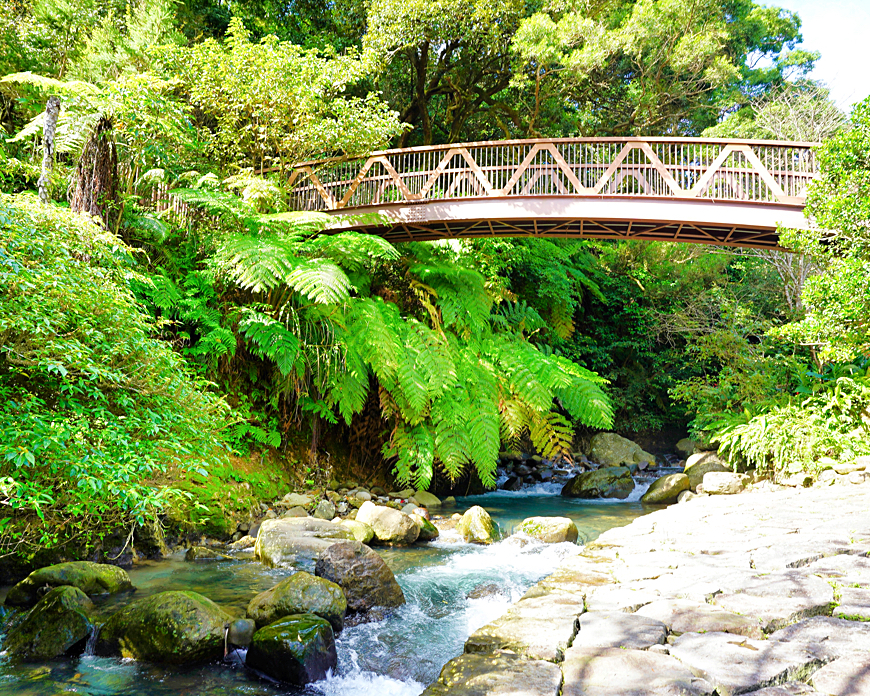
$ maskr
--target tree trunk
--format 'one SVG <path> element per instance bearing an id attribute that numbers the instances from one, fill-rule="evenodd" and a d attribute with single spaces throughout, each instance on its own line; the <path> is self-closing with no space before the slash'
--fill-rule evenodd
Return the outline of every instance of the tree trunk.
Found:
<path id="1" fill-rule="evenodd" d="M 53 168 L 55 149 L 55 132 L 60 109 L 60 97 L 52 96 L 47 99 L 43 128 L 43 143 L 44 149 L 41 175 L 37 183 L 40 201 L 44 204 L 48 204 L 48 189 L 50 176 Z"/>
<path id="2" fill-rule="evenodd" d="M 97 123 L 91 136 L 85 145 L 76 170 L 73 193 L 70 199 L 71 210 L 102 218 L 107 228 L 113 229 L 115 220 L 119 213 L 117 190 L 117 153 L 115 144 L 111 136 L 112 122 L 107 118 L 102 116 Z"/>

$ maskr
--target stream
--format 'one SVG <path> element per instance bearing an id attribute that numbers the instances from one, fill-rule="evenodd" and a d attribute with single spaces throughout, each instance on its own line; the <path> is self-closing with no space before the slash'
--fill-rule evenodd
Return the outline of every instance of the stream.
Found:
<path id="1" fill-rule="evenodd" d="M 524 537 L 508 535 L 524 518 L 537 515 L 571 517 L 580 531 L 580 543 L 591 541 L 607 529 L 627 524 L 646 510 L 637 502 L 648 485 L 638 485 L 627 502 L 561 498 L 558 484 L 539 484 L 516 492 L 500 491 L 458 499 L 456 508 L 446 507 L 438 512 L 446 516 L 474 505 L 483 505 L 500 527 L 504 540 L 487 547 L 463 543 L 456 532 L 445 531 L 437 541 L 405 549 L 385 548 L 378 549 L 395 574 L 408 602 L 382 621 L 349 627 L 336 637 L 339 660 L 337 674 L 300 690 L 271 683 L 244 669 L 242 655 L 234 652 L 225 663 L 183 668 L 159 666 L 128 660 L 90 656 L 44 663 L 10 664 L 0 653 L 0 693 L 10 696 L 54 696 L 72 693 L 94 696 L 184 696 L 188 695 L 257 696 L 300 694 L 311 696 L 416 696 L 435 679 L 445 663 L 460 653 L 470 633 L 503 614 L 534 583 L 554 571 L 564 557 L 581 552 L 575 544 L 542 544 Z M 291 569 L 271 569 L 251 559 L 219 563 L 188 563 L 180 556 L 137 566 L 129 572 L 138 598 L 169 590 L 194 590 L 241 615 L 252 597 L 295 572 Z M 129 600 L 129 596 L 98 601 L 99 612 L 107 616 Z M 474 599 L 466 596 L 477 588 Z"/>

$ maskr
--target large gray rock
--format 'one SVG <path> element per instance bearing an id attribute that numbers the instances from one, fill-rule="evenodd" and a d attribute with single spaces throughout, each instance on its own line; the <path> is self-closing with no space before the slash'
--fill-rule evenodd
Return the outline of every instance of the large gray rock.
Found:
<path id="1" fill-rule="evenodd" d="M 628 614 L 620 612 L 586 612 L 579 617 L 579 631 L 573 641 L 572 646 L 595 648 L 620 648 L 644 650 L 653 645 L 665 643 L 669 631 L 663 622 L 636 614 Z"/>
<path id="2" fill-rule="evenodd" d="M 74 561 L 45 567 L 34 571 L 10 590 L 4 603 L 10 606 L 30 607 L 36 604 L 47 589 L 64 586 L 74 586 L 90 596 L 113 594 L 134 589 L 127 571 L 115 566 L 84 561 Z"/>
<path id="3" fill-rule="evenodd" d="M 489 655 L 464 654 L 448 662 L 441 671 L 439 678 L 424 691 L 421 696 L 559 696 L 562 674 L 558 665 L 543 660 L 531 660 L 507 653 Z"/>
<path id="4" fill-rule="evenodd" d="M 298 506 L 303 508 L 307 508 L 312 505 L 314 501 L 313 497 L 309 495 L 293 493 L 292 492 L 287 494 L 282 498 L 281 503 L 285 506 L 289 508 Z"/>
<path id="5" fill-rule="evenodd" d="M 374 537 L 374 531 L 369 525 L 354 519 L 345 518 L 339 523 L 351 531 L 355 540 L 365 544 L 371 542 Z"/>
<path id="6" fill-rule="evenodd" d="M 417 490 L 412 497 L 422 506 L 428 509 L 436 509 L 441 507 L 442 503 L 440 499 L 435 495 L 427 491 Z"/>
<path id="7" fill-rule="evenodd" d="M 565 542 L 576 543 L 579 535 L 576 525 L 571 519 L 564 517 L 531 517 L 524 520 L 519 526 L 517 530 L 544 543 L 560 543 Z"/>
<path id="8" fill-rule="evenodd" d="M 311 613 L 288 616 L 256 632 L 247 651 L 246 666 L 263 673 L 276 680 L 299 686 L 324 679 L 328 671 L 337 668 L 337 654 L 332 630 L 329 622 Z"/>
<path id="9" fill-rule="evenodd" d="M 608 467 L 580 474 L 567 482 L 563 488 L 561 494 L 567 497 L 592 498 L 612 498 L 625 499 L 632 493 L 635 484 L 627 467 Z"/>
<path id="10" fill-rule="evenodd" d="M 759 622 L 749 617 L 739 615 L 709 604 L 703 604 L 684 599 L 667 599 L 653 602 L 638 609 L 636 614 L 655 619 L 664 623 L 672 633 L 679 634 L 695 632 L 701 633 L 714 632 L 724 632 L 759 639 L 763 639 L 763 633 Z"/>
<path id="11" fill-rule="evenodd" d="M 315 558 L 336 542 L 353 539 L 354 535 L 348 528 L 329 521 L 310 518 L 284 518 L 264 521 L 260 527 L 254 554 L 264 563 L 273 567 L 295 565 L 300 558 Z"/>
<path id="12" fill-rule="evenodd" d="M 325 499 L 319 502 L 313 514 L 314 518 L 326 520 L 332 520 L 336 512 L 335 504 L 329 500 Z"/>
<path id="13" fill-rule="evenodd" d="M 816 616 L 799 622 L 770 634 L 769 641 L 785 641 L 824 646 L 825 651 L 835 657 L 843 657 L 858 656 L 870 654 L 870 623 L 852 621 L 825 616 Z"/>
<path id="14" fill-rule="evenodd" d="M 807 566 L 808 571 L 825 578 L 836 581 L 839 585 L 866 588 L 870 588 L 870 558 L 860 555 L 840 554 L 816 560 Z"/>
<path id="15" fill-rule="evenodd" d="M 607 648 L 573 647 L 567 651 L 563 665 L 564 682 L 562 688 L 562 696 L 670 696 L 700 696 L 714 693 L 711 685 L 698 677 L 673 657 L 648 651 Z"/>
<path id="16" fill-rule="evenodd" d="M 420 528 L 411 516 L 389 507 L 376 505 L 370 501 L 365 501 L 357 513 L 356 520 L 369 525 L 374 533 L 374 539 L 380 543 L 395 544 L 410 544 L 416 541 L 420 532 Z"/>
<path id="17" fill-rule="evenodd" d="M 345 594 L 348 612 L 364 613 L 375 607 L 396 607 L 405 603 L 405 597 L 392 572 L 380 556 L 370 548 L 357 541 L 337 543 L 324 552 L 316 563 L 316 575 L 331 581 L 341 587 Z"/>
<path id="18" fill-rule="evenodd" d="M 498 536 L 498 529 L 488 513 L 481 506 L 474 506 L 465 512 L 457 523 L 456 529 L 467 543 L 489 544 L 497 540 Z"/>
<path id="19" fill-rule="evenodd" d="M 536 660 L 557 661 L 564 654 L 575 632 L 575 621 L 584 611 L 583 597 L 566 594 L 551 594 L 540 597 L 525 599 L 515 604 L 503 616 L 475 631 L 466 641 L 465 648 L 466 653 L 491 653 L 498 650 L 509 650 Z"/>
<path id="20" fill-rule="evenodd" d="M 670 504 L 676 502 L 680 494 L 689 489 L 689 478 L 684 474 L 670 474 L 662 477 L 654 481 L 641 499 L 641 503 L 654 504 Z"/>
<path id="21" fill-rule="evenodd" d="M 801 643 L 766 641 L 735 637 L 732 633 L 688 633 L 676 638 L 670 649 L 670 654 L 677 658 L 695 673 L 710 682 L 720 696 L 731 696 L 790 681 L 801 681 L 814 672 L 827 661 L 828 657 L 820 648 Z"/>
<path id="22" fill-rule="evenodd" d="M 3 646 L 11 658 L 26 661 L 38 661 L 52 659 L 74 651 L 81 652 L 91 631 L 90 615 L 94 609 L 93 604 L 86 594 L 76 587 L 62 586 L 51 590 L 36 604 L 23 621 L 12 628 L 9 632 Z"/>
<path id="23" fill-rule="evenodd" d="M 870 654 L 862 657 L 854 657 L 838 659 L 825 666 L 813 675 L 811 681 L 817 691 L 833 696 L 870 696 Z"/>
<path id="24" fill-rule="evenodd" d="M 740 493 L 744 491 L 748 480 L 746 475 L 738 474 L 731 472 L 709 471 L 704 476 L 702 481 L 703 491 L 708 494 L 713 495 L 731 495 Z"/>
<path id="25" fill-rule="evenodd" d="M 716 452 L 699 452 L 690 456 L 686 462 L 683 473 L 688 476 L 690 488 L 694 491 L 703 481 L 704 475 L 709 472 L 730 472 L 731 470 L 728 466 L 726 461 L 720 458 Z"/>
<path id="26" fill-rule="evenodd" d="M 644 463 L 655 466 L 655 456 L 644 451 L 639 445 L 614 433 L 598 433 L 591 439 L 590 458 L 605 467 L 617 467 Z"/>
<path id="27" fill-rule="evenodd" d="M 676 442 L 675 449 L 683 458 L 687 458 L 693 454 L 699 449 L 698 445 L 695 441 L 688 438 L 684 438 Z"/>
<path id="28" fill-rule="evenodd" d="M 870 589 L 862 589 L 847 587 L 840 588 L 840 603 L 833 612 L 834 616 L 861 621 L 870 621 Z"/>
<path id="29" fill-rule="evenodd" d="M 188 591 L 166 591 L 134 602 L 112 616 L 99 632 L 96 647 L 97 655 L 114 655 L 159 663 L 179 665 L 221 659 L 223 655 L 225 626 L 233 622 L 233 618 L 213 602 L 200 594 Z"/>
<path id="30" fill-rule="evenodd" d="M 735 583 L 712 600 L 715 604 L 729 611 L 759 619 L 763 630 L 769 633 L 808 617 L 830 613 L 834 598 L 831 586 L 821 578 L 799 569 L 758 575 Z"/>
<path id="31" fill-rule="evenodd" d="M 314 614 L 329 621 L 335 633 L 340 632 L 343 626 L 347 603 L 342 589 L 334 582 L 300 571 L 253 598 L 247 608 L 247 616 L 255 621 L 258 627 L 266 626 L 286 616 L 300 614 Z"/>

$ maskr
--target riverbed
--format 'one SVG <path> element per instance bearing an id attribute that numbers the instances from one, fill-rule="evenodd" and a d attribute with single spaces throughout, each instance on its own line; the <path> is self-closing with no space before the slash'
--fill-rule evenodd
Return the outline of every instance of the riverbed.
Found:
<path id="1" fill-rule="evenodd" d="M 439 511 L 445 516 L 477 504 L 483 506 L 498 524 L 504 539 L 488 547 L 464 544 L 454 532 L 447 531 L 436 541 L 406 549 L 378 548 L 404 590 L 408 603 L 381 621 L 346 628 L 336 639 L 340 663 L 336 674 L 303 690 L 273 684 L 243 668 L 243 654 L 231 654 L 226 662 L 183 669 L 156 666 L 134 661 L 90 656 L 44 663 L 13 665 L 0 656 L 0 693 L 16 696 L 55 696 L 66 692 L 98 696 L 178 696 L 211 694 L 225 696 L 270 696 L 274 694 L 299 694 L 335 696 L 416 696 L 437 677 L 442 665 L 462 652 L 464 642 L 473 631 L 504 613 L 529 587 L 554 570 L 566 557 L 580 553 L 580 546 L 572 544 L 545 545 L 510 533 L 524 518 L 537 515 L 571 517 L 580 531 L 580 543 L 590 542 L 609 529 L 626 525 L 646 511 L 637 501 L 647 486 L 638 486 L 627 502 L 595 501 L 561 498 L 558 486 L 544 484 L 516 492 L 502 491 L 457 499 L 456 507 Z M 137 598 L 168 590 L 192 590 L 202 594 L 241 616 L 251 598 L 293 573 L 294 569 L 272 569 L 250 560 L 214 563 L 186 563 L 180 556 L 142 565 L 130 570 Z M 126 600 L 115 598 L 100 604 L 100 611 L 108 615 Z"/>

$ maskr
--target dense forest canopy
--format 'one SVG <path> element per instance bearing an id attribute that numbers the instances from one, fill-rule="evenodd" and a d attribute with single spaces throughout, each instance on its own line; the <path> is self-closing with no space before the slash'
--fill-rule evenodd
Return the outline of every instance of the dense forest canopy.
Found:
<path id="1" fill-rule="evenodd" d="M 870 107 L 865 101 L 847 119 L 807 75 L 819 55 L 803 49 L 798 15 L 747 0 L 581 0 L 545 3 L 510 0 L 227 1 L 205 0 L 0 0 L 0 189 L 0 504 L 0 534 L 5 548 L 29 555 L 48 544 L 91 543 L 114 525 L 192 520 L 222 534 L 232 518 L 280 486 L 322 484 L 338 470 L 427 487 L 471 475 L 492 486 L 499 450 L 518 447 L 550 459 L 570 455 L 595 428 L 629 434 L 692 433 L 720 445 L 736 463 L 780 474 L 817 467 L 820 457 L 867 454 L 868 370 Z M 394 245 L 356 233 L 320 235 L 330 218 L 288 209 L 287 168 L 303 158 L 360 155 L 382 147 L 535 136 L 669 135 L 824 140 L 817 153 L 823 174 L 810 192 L 809 210 L 825 233 L 783 233 L 795 253 L 741 252 L 660 243 L 530 239 L 499 239 Z M 61 100 L 57 123 L 47 127 L 50 97 Z M 212 481 L 248 486 L 228 493 Z M 274 463 L 278 479 L 255 467 Z"/>

